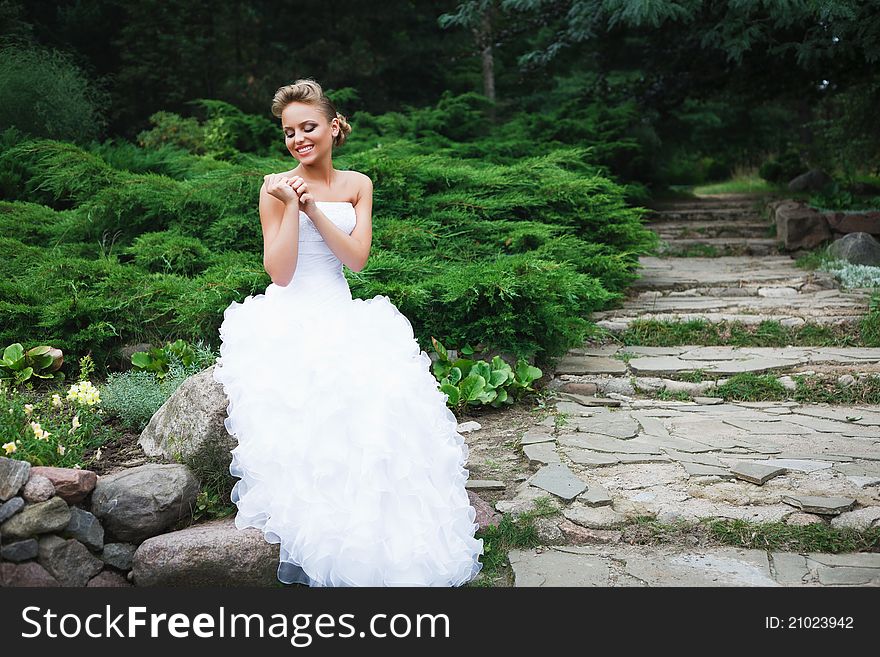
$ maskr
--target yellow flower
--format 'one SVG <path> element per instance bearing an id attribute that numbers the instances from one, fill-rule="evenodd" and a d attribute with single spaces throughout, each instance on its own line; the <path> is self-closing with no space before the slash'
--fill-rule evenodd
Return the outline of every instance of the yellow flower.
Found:
<path id="1" fill-rule="evenodd" d="M 72 385 L 68 392 L 67 398 L 89 406 L 97 405 L 100 401 L 100 395 L 98 389 L 93 386 L 90 381 L 84 381 L 77 384 Z"/>
<path id="2" fill-rule="evenodd" d="M 66 451 L 66 447 L 63 444 L 59 443 L 57 447 L 57 451 L 59 455 L 64 455 Z"/>
<path id="3" fill-rule="evenodd" d="M 26 415 L 31 415 L 33 411 L 33 407 L 32 404 L 25 404 L 24 406 L 24 410 Z"/>
<path id="4" fill-rule="evenodd" d="M 2 446 L 2 447 L 6 452 L 7 455 L 14 453 L 17 449 L 17 448 L 14 442 L 10 442 L 3 445 Z"/>
<path id="5" fill-rule="evenodd" d="M 63 403 L 59 394 L 57 393 L 56 393 L 52 395 L 52 402 L 53 406 L 60 407 Z"/>
<path id="6" fill-rule="evenodd" d="M 99 447 L 96 452 L 95 458 L 96 460 L 100 460 L 102 456 L 102 449 Z"/>
<path id="7" fill-rule="evenodd" d="M 42 440 L 48 440 L 48 438 L 51 434 L 42 429 L 40 423 L 32 421 L 30 425 L 36 438 Z"/>
<path id="8" fill-rule="evenodd" d="M 72 427 L 67 433 L 72 434 L 75 429 L 81 426 L 81 424 L 79 420 L 78 415 L 75 415 L 72 421 Z"/>

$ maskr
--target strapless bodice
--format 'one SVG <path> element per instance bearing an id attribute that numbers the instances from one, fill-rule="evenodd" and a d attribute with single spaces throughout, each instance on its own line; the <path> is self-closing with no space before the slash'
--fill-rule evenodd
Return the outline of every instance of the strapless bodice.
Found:
<path id="1" fill-rule="evenodd" d="M 335 255 L 326 243 L 321 234 L 304 211 L 300 210 L 299 222 L 298 254 L 314 254 Z M 349 202 L 315 201 L 323 213 L 337 226 L 348 234 L 352 232 L 356 225 L 356 216 L 354 206 Z"/>

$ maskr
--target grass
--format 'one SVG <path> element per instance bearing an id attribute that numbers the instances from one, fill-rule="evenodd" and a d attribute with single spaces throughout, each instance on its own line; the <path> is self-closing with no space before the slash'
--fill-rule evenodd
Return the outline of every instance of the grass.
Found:
<path id="1" fill-rule="evenodd" d="M 773 374 L 740 373 L 730 377 L 722 384 L 708 390 L 702 394 L 722 398 L 726 401 L 784 401 L 791 400 L 806 404 L 813 403 L 823 403 L 845 405 L 880 405 L 880 376 L 869 376 L 856 380 L 848 385 L 839 382 L 836 375 L 791 375 L 796 385 L 796 390 L 790 390 L 784 387 Z M 664 389 L 657 392 L 653 398 L 665 401 L 690 401 L 693 397 L 685 391 L 670 392 Z"/>
<path id="2" fill-rule="evenodd" d="M 865 530 L 837 528 L 821 523 L 814 523 L 803 526 L 788 525 L 782 522 L 766 523 L 751 523 L 746 521 L 725 519 L 708 522 L 710 535 L 723 544 L 746 548 L 796 552 L 816 552 L 835 553 L 859 551 L 880 551 L 880 528 L 876 527 Z"/>
<path id="3" fill-rule="evenodd" d="M 551 505 L 550 497 L 536 498 L 533 511 L 516 514 L 505 514 L 497 526 L 490 526 L 477 532 L 475 536 L 484 540 L 484 551 L 482 559 L 483 567 L 479 577 L 468 585 L 474 587 L 490 587 L 496 585 L 498 579 L 506 576 L 505 570 L 509 567 L 508 554 L 511 549 L 535 547 L 540 544 L 534 521 L 539 517 L 556 515 L 560 512 Z"/>
<path id="4" fill-rule="evenodd" d="M 852 325 L 829 325 L 809 323 L 794 327 L 787 327 L 774 320 L 766 320 L 756 325 L 748 325 L 741 322 L 724 322 L 712 323 L 705 320 L 692 320 L 681 322 L 674 322 L 654 320 L 634 320 L 623 332 L 607 338 L 627 346 L 632 345 L 666 347 L 687 345 L 757 347 L 810 346 L 833 346 L 837 347 L 874 346 L 880 338 L 873 324 L 880 323 L 875 319 L 869 322 L 862 321 L 857 332 Z"/>
<path id="5" fill-rule="evenodd" d="M 784 192 L 786 187 L 769 182 L 759 177 L 756 172 L 738 172 L 730 180 L 695 186 L 692 190 L 695 195 L 746 193 L 765 193 Z"/>
<path id="6" fill-rule="evenodd" d="M 741 373 L 730 377 L 725 383 L 715 387 L 713 391 L 713 396 L 722 397 L 726 400 L 745 401 L 782 401 L 788 397 L 789 391 L 778 381 L 776 375 L 766 374 Z"/>
<path id="7" fill-rule="evenodd" d="M 802 526 L 790 525 L 780 522 L 757 523 L 740 520 L 705 518 L 696 523 L 681 521 L 673 523 L 662 523 L 650 517 L 639 517 L 622 529 L 624 540 L 631 544 L 649 545 L 678 542 L 685 538 L 695 536 L 703 542 L 742 548 L 792 552 L 814 552 L 835 553 L 880 551 L 880 528 L 876 527 L 864 530 L 837 528 L 821 522 Z"/>

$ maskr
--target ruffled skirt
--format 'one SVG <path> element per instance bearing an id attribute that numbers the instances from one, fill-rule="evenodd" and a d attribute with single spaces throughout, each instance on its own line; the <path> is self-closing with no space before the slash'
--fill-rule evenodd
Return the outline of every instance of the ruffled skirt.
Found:
<path id="1" fill-rule="evenodd" d="M 476 514 L 465 489 L 468 449 L 430 369 L 430 357 L 420 349 L 409 320 L 383 294 L 370 299 L 353 299 L 344 278 L 295 281 L 284 288 L 271 283 L 264 294 L 247 297 L 243 303 L 233 302 L 225 311 L 220 333 L 222 344 L 213 376 L 228 396 L 226 428 L 239 442 L 232 451 L 231 474 L 239 479 L 232 491 L 237 528 L 261 528 L 267 541 L 280 544 L 279 581 L 317 586 L 457 586 L 472 580 L 482 568 L 483 539 L 474 539 Z"/>

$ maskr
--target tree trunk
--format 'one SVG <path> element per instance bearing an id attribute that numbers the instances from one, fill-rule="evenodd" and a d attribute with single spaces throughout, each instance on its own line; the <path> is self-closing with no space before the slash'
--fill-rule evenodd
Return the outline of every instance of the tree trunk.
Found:
<path id="1" fill-rule="evenodd" d="M 480 50 L 482 67 L 483 87 L 483 93 L 491 101 L 490 118 L 494 122 L 496 117 L 495 112 L 496 93 L 495 88 L 493 42 L 491 6 L 486 9 L 482 16 L 480 27 L 474 29 L 475 39 Z"/>

